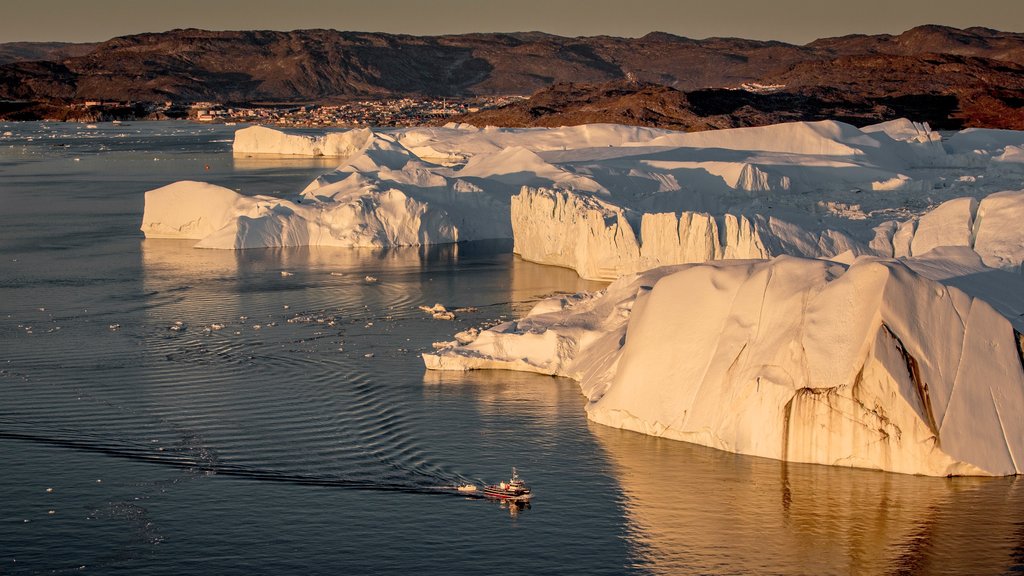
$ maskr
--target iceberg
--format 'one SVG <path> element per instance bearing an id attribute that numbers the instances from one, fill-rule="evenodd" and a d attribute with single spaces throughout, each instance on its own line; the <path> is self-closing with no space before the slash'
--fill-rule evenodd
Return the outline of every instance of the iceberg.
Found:
<path id="1" fill-rule="evenodd" d="M 603 424 L 734 452 L 783 460 L 938 476 L 1020 474 L 1024 463 L 1024 235 L 1024 191 L 1020 189 L 1022 132 L 965 130 L 944 139 L 925 125 L 902 119 L 860 129 L 838 122 L 803 122 L 693 134 L 606 124 L 552 129 L 480 129 L 461 125 L 388 131 L 356 130 L 311 136 L 253 127 L 236 132 L 235 153 L 336 157 L 338 166 L 291 194 L 253 196 L 203 182 L 179 182 L 146 192 L 142 229 L 147 238 L 185 238 L 200 248 L 230 249 L 284 246 L 402 246 L 510 237 L 521 259 L 570 268 L 583 278 L 614 281 L 603 291 L 546 298 L 524 318 L 483 330 L 463 330 L 422 358 L 431 370 L 505 369 L 573 377 L 588 399 L 588 418 Z"/>
<path id="2" fill-rule="evenodd" d="M 286 133 L 281 131 L 261 126 L 251 126 L 235 131 L 232 147 L 233 153 L 237 155 L 247 155 L 266 154 L 292 156 L 305 156 L 348 157 L 358 152 L 373 135 L 369 129 L 359 129 L 342 132 L 329 133 L 321 136 L 312 136 Z"/>
<path id="3" fill-rule="evenodd" d="M 608 280 L 659 265 L 790 255 L 848 260 L 859 255 L 910 258 L 944 246 L 966 246 L 977 251 L 990 266 L 1019 271 L 1024 256 L 1014 222 L 1021 209 L 1019 148 L 1024 132 L 967 129 L 944 140 L 926 125 L 901 119 L 861 128 L 835 121 L 803 122 L 696 133 L 604 124 L 556 128 L 509 129 L 458 125 L 379 131 L 364 129 L 309 135 L 256 126 L 237 130 L 233 147 L 239 157 L 266 154 L 335 157 L 338 167 L 313 179 L 305 188 L 274 197 L 254 197 L 190 181 L 150 191 L 141 228 L 148 237 L 195 238 L 197 247 L 228 249 L 303 245 L 358 246 L 418 245 L 513 237 L 517 253 L 528 260 L 571 268 L 586 278 Z"/>
<path id="4" fill-rule="evenodd" d="M 899 261 L 861 256 L 848 265 L 832 261 L 784 256 L 768 260 L 736 260 L 664 267 L 622 277 L 602 292 L 557 297 L 541 302 L 524 318 L 482 331 L 468 344 L 455 344 L 423 356 L 427 368 L 436 370 L 509 369 L 565 376 L 578 380 L 588 401 L 587 416 L 595 422 L 740 453 L 788 461 L 846 466 L 934 476 L 1020 474 L 1024 459 L 1024 348 L 1018 326 L 982 299 L 926 277 Z M 1013 305 L 1019 314 L 1024 305 L 1018 289 Z"/>

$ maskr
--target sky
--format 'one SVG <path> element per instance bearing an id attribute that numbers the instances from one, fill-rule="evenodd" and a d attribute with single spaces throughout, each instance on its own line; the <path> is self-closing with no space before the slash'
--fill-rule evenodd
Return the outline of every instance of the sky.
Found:
<path id="1" fill-rule="evenodd" d="M 941 24 L 957 27 L 984 26 L 1006 31 L 1024 32 L 1024 4 L 1019 0 L 703 0 L 429 0 L 1 0 L 0 5 L 0 42 L 27 41 L 92 42 L 123 35 L 191 27 L 215 30 L 329 28 L 341 30 L 431 35 L 476 32 L 540 31 L 567 36 L 608 35 L 634 37 L 658 30 L 692 38 L 728 36 L 802 44 L 818 38 L 857 33 L 898 33 L 921 24 Z"/>

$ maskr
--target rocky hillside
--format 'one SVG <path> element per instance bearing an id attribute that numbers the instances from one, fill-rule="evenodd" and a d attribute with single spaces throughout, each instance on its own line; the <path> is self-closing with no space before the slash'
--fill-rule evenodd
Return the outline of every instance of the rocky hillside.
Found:
<path id="1" fill-rule="evenodd" d="M 597 84 L 562 83 L 539 91 L 527 99 L 504 107 L 459 117 L 454 120 L 480 126 L 558 126 L 605 122 L 689 130 L 758 126 L 788 121 L 834 119 L 861 126 L 902 117 L 928 122 L 937 129 L 959 129 L 970 126 L 1024 129 L 1024 67 L 1008 62 L 950 55 L 919 57 L 876 54 L 842 57 L 828 61 L 798 64 L 784 73 L 768 79 L 776 89 L 703 89 L 684 92 L 667 87 L 640 82 L 619 81 Z"/>
<path id="2" fill-rule="evenodd" d="M 9 43 L 0 43 L 0 65 L 21 61 L 54 60 L 58 61 L 86 54 L 96 47 L 96 43 L 33 42 L 13 42 Z"/>
<path id="3" fill-rule="evenodd" d="M 121 37 L 100 44 L 84 55 L 51 51 L 49 59 L 21 60 L 0 66 L 0 100 L 17 101 L 132 100 L 136 101 L 325 102 L 361 97 L 531 94 L 559 83 L 599 84 L 624 80 L 660 85 L 686 92 L 685 104 L 676 93 L 652 90 L 631 102 L 617 102 L 611 116 L 638 117 L 637 122 L 653 123 L 683 114 L 675 125 L 691 125 L 683 110 L 698 116 L 721 115 L 700 111 L 702 98 L 715 106 L 741 104 L 727 122 L 757 121 L 761 114 L 806 117 L 806 104 L 818 115 L 838 106 L 837 114 L 886 115 L 878 106 L 921 106 L 933 117 L 949 117 L 951 124 L 1018 127 L 1023 94 L 1024 35 L 981 28 L 958 29 L 925 25 L 899 35 L 851 36 L 818 40 L 804 46 L 729 38 L 691 39 L 655 32 L 640 38 L 591 37 L 569 38 L 540 33 L 478 34 L 426 37 L 327 30 L 212 32 L 192 29 Z M 779 84 L 786 95 L 745 102 L 760 97 L 697 91 L 737 87 L 748 84 Z M 570 113 L 580 118 L 604 118 L 592 105 Z M 713 118 L 702 122 L 712 127 L 727 120 Z"/>

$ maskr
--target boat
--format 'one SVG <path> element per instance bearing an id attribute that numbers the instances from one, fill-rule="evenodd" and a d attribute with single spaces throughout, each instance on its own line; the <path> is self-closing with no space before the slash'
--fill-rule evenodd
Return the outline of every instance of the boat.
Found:
<path id="1" fill-rule="evenodd" d="M 519 476 L 515 467 L 513 467 L 511 477 L 508 482 L 504 482 L 494 485 L 486 485 L 483 489 L 483 495 L 488 498 L 510 501 L 521 502 L 528 501 L 531 497 L 531 490 Z"/>
<path id="2" fill-rule="evenodd" d="M 456 490 L 460 492 L 475 492 L 477 489 L 476 485 L 470 484 L 457 485 Z"/>

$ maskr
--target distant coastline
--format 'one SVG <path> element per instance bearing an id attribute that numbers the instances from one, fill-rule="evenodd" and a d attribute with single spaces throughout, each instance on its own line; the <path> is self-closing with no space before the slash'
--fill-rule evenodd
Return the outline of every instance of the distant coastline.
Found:
<path id="1" fill-rule="evenodd" d="M 277 120 L 305 107 L 297 124 L 398 126 L 458 118 L 475 122 L 472 109 L 497 108 L 504 98 L 563 93 L 562 102 L 540 101 L 525 106 L 517 116 L 492 115 L 489 121 L 501 125 L 550 125 L 561 122 L 609 122 L 694 129 L 755 125 L 788 120 L 831 119 L 867 123 L 905 116 L 949 128 L 978 127 L 1024 129 L 1024 34 L 981 28 L 958 29 L 927 24 L 896 35 L 858 35 L 820 39 L 805 45 L 727 38 L 691 39 L 655 32 L 639 38 L 591 37 L 570 38 L 541 33 L 475 34 L 425 37 L 327 30 L 213 32 L 193 29 L 120 37 L 94 45 L 0 45 L 0 101 L 0 120 L 40 119 L 94 121 L 106 119 L 189 118 L 198 110 L 279 108 Z M 665 91 L 616 110 L 589 100 L 590 86 L 607 87 L 625 97 L 636 86 L 661 86 Z M 728 120 L 692 121 L 688 117 L 729 116 Z M 657 107 L 684 112 L 666 114 Z"/>

